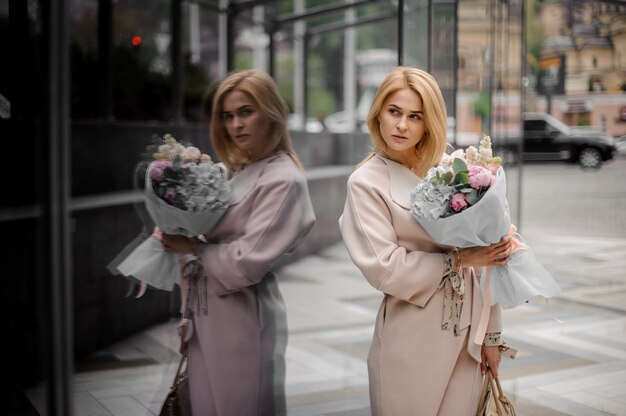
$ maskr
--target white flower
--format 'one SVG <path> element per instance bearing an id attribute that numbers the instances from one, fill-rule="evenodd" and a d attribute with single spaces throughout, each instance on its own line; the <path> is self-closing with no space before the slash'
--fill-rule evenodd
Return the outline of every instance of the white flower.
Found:
<path id="1" fill-rule="evenodd" d="M 467 163 L 477 165 L 475 164 L 480 164 L 480 157 L 477 149 L 473 146 L 469 146 L 466 150 L 466 153 Z"/>
<path id="2" fill-rule="evenodd" d="M 430 168 L 425 177 L 414 189 L 411 194 L 411 213 L 417 218 L 429 220 L 433 220 L 450 214 L 449 202 L 450 198 L 455 191 L 455 188 L 437 179 L 437 178 L 450 171 L 449 167 L 441 166 Z"/>
<path id="3" fill-rule="evenodd" d="M 181 153 L 181 157 L 183 161 L 200 161 L 202 155 L 201 151 L 197 148 L 192 146 L 191 146 L 184 148 L 184 149 Z"/>
<path id="4" fill-rule="evenodd" d="M 456 158 L 460 159 L 467 163 L 465 153 L 463 149 L 458 149 L 456 150 L 450 154 L 449 158 L 451 162 Z"/>
<path id="5" fill-rule="evenodd" d="M 155 159 L 164 159 L 168 160 L 173 161 L 178 157 L 185 151 L 185 147 L 179 143 L 170 135 L 166 134 L 164 138 L 165 143 L 158 146 L 158 152 L 155 156 Z"/>
<path id="6" fill-rule="evenodd" d="M 230 188 L 228 183 L 225 179 L 222 169 L 218 166 L 212 163 L 202 163 L 196 164 L 192 163 L 185 167 L 187 172 L 182 181 L 181 185 L 178 190 L 186 204 L 187 210 L 197 212 L 212 211 L 222 209 L 228 205 L 230 194 Z"/>
<path id="7" fill-rule="evenodd" d="M 480 161 L 483 166 L 489 163 L 489 160 L 493 158 L 492 150 L 492 146 L 490 136 L 484 135 L 479 144 Z"/>
<path id="8" fill-rule="evenodd" d="M 442 156 L 441 157 L 439 164 L 442 165 L 450 165 L 452 162 L 452 160 L 448 154 L 444 152 Z"/>

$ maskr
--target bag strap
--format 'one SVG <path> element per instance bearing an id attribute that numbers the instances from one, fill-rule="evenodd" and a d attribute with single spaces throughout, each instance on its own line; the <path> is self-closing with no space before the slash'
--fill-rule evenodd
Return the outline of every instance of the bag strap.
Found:
<path id="1" fill-rule="evenodd" d="M 494 377 L 488 368 L 488 373 L 493 392 L 498 394 L 494 394 L 494 398 L 496 406 L 498 413 L 502 415 L 506 415 L 515 416 L 515 411 L 511 402 L 506 396 L 503 391 L 498 377 Z"/>
<path id="2" fill-rule="evenodd" d="M 180 361 L 170 389 L 175 389 L 177 382 L 182 376 L 183 375 L 181 370 L 187 359 L 187 353 L 185 350 L 185 352 L 182 356 Z"/>
<path id="3" fill-rule="evenodd" d="M 487 391 L 490 384 L 490 380 L 488 376 L 486 374 L 484 377 L 481 395 L 480 397 L 480 401 L 478 406 L 476 416 L 482 416 L 481 412 L 485 404 L 485 403 L 487 396 Z"/>

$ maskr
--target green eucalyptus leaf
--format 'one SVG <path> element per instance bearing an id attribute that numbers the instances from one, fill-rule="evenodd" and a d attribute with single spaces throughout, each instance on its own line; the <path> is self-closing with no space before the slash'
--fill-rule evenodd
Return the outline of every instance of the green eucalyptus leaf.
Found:
<path id="1" fill-rule="evenodd" d="M 454 181 L 455 185 L 459 185 L 461 184 L 465 185 L 469 183 L 469 178 L 468 173 L 467 171 L 463 172 L 464 171 L 457 173 L 454 179 Z"/>
<path id="2" fill-rule="evenodd" d="M 452 172 L 447 172 L 443 175 L 442 179 L 444 183 L 448 184 L 452 181 L 453 177 L 453 176 Z"/>
<path id="3" fill-rule="evenodd" d="M 463 172 L 467 172 L 468 170 L 466 163 L 462 160 L 458 158 L 455 158 L 452 164 L 453 172 L 457 175 Z"/>
<path id="4" fill-rule="evenodd" d="M 478 192 L 474 189 L 472 189 L 470 193 L 466 194 L 466 198 L 469 204 L 472 205 L 476 204 L 477 203 L 479 199 Z"/>

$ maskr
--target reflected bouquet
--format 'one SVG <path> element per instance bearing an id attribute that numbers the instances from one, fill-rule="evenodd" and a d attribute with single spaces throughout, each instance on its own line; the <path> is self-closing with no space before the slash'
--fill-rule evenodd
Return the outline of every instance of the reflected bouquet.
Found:
<path id="1" fill-rule="evenodd" d="M 489 267 L 486 279 L 481 279 L 484 293 L 490 293 L 489 300 L 491 304 L 500 303 L 503 308 L 508 309 L 529 301 L 534 296 L 552 297 L 561 290 L 552 277 L 536 259 L 511 222 L 508 202 L 506 196 L 506 181 L 500 158 L 493 156 L 490 136 L 484 135 L 478 148 L 471 146 L 466 150 L 457 150 L 449 155 L 444 155 L 438 166 L 429 169 L 423 180 L 415 187 L 411 194 L 411 212 L 413 216 L 437 243 L 463 248 L 474 246 L 486 246 L 496 242 L 506 235 L 512 235 L 513 252 L 507 264 L 501 267 Z M 489 285 L 489 291 L 485 291 L 485 285 Z"/>
<path id="2" fill-rule="evenodd" d="M 226 211 L 229 205 L 231 190 L 224 170 L 196 147 L 183 145 L 167 133 L 163 138 L 156 137 L 153 146 L 156 150 L 150 153 L 150 160 L 145 161 L 144 186 L 145 207 L 150 217 L 156 226 L 153 233 L 134 249 L 127 257 L 114 267 L 122 275 L 134 278 L 141 282 L 140 297 L 148 285 L 159 289 L 172 290 L 175 284 L 180 284 L 182 267 L 194 258 L 164 251 L 161 242 L 161 233 L 180 234 L 189 237 L 197 237 L 208 233 L 215 227 Z"/>
<path id="3" fill-rule="evenodd" d="M 167 133 L 163 138 L 163 142 L 152 156 L 154 160 L 147 166 L 145 181 L 146 208 L 156 225 L 164 232 L 170 234 L 181 234 L 191 237 L 208 233 L 216 224 L 227 209 L 230 198 L 230 187 L 222 168 L 212 162 L 210 156 L 202 153 L 198 148 L 191 146 L 185 147 Z"/>

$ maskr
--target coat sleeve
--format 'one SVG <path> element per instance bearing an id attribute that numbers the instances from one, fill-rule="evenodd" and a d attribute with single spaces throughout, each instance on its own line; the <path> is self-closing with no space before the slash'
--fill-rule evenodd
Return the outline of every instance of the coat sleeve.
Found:
<path id="1" fill-rule="evenodd" d="M 347 198 L 340 224 L 341 231 L 344 243 L 353 261 L 371 285 L 380 291 L 423 308 L 436 291 L 440 289 L 444 275 L 444 263 L 442 253 L 431 253 L 419 251 L 409 251 L 404 247 L 399 245 L 397 236 L 391 220 L 391 213 L 379 189 L 372 186 L 366 178 L 352 175 L 348 182 Z"/>
<path id="2" fill-rule="evenodd" d="M 490 310 L 489 319 L 486 331 L 485 339 L 485 343 L 488 343 L 487 334 L 500 333 L 502 332 L 502 309 L 501 304 L 498 303 L 491 305 Z M 483 270 L 482 266 L 474 269 L 474 272 L 478 281 L 483 277 L 482 274 Z"/>
<path id="3" fill-rule="evenodd" d="M 485 339 L 484 343 L 489 344 L 487 339 L 488 334 L 501 333 L 502 331 L 502 317 L 501 310 L 502 310 L 501 306 L 498 302 L 497 304 L 491 305 L 489 319 L 486 331 Z M 501 343 L 501 341 L 494 343 L 497 344 Z"/>
<path id="4" fill-rule="evenodd" d="M 210 280 L 209 285 L 216 294 L 223 295 L 238 291 L 243 288 L 259 283 L 273 265 L 281 256 L 290 252 L 299 246 L 314 225 L 315 219 L 306 181 L 305 175 L 280 176 L 274 173 L 261 176 L 256 186 L 252 191 L 254 199 L 249 217 L 241 220 L 247 221 L 243 235 L 238 239 L 227 242 L 207 245 L 201 256 L 205 269 Z"/>

